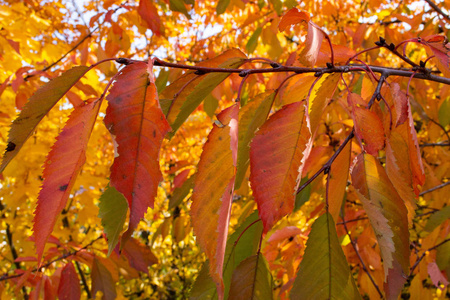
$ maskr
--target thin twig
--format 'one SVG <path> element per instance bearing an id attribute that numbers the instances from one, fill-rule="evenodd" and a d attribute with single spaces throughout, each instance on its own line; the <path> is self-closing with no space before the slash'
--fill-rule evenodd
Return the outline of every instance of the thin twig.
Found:
<path id="1" fill-rule="evenodd" d="M 423 196 L 425 194 L 432 192 L 436 190 L 444 187 L 450 184 L 450 181 L 448 181 L 446 182 L 441 184 L 430 189 L 423 191 L 419 194 L 419 196 Z"/>
<path id="2" fill-rule="evenodd" d="M 80 265 L 78 261 L 75 261 L 75 263 L 76 267 L 81 279 L 83 287 L 87 295 L 88 299 L 91 299 L 91 293 L 85 277 Z"/>
<path id="3" fill-rule="evenodd" d="M 441 147 L 450 146 L 450 143 L 426 143 L 418 145 L 421 147 L 434 147 L 436 146 Z"/>
<path id="4" fill-rule="evenodd" d="M 449 21 L 450 21 L 450 16 L 444 13 L 435 3 L 430 0 L 425 0 L 437 13 L 441 15 L 446 19 Z"/>
<path id="5" fill-rule="evenodd" d="M 426 255 L 429 251 L 435 250 L 437 248 L 450 241 L 450 238 L 448 238 L 438 244 L 424 251 L 422 255 L 418 258 L 412 267 L 411 266 L 409 277 L 412 277 L 414 271 L 421 261 Z"/>

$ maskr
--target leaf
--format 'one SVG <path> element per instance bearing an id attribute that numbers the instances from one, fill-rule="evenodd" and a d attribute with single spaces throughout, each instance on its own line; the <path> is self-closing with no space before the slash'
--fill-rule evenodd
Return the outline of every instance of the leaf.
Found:
<path id="1" fill-rule="evenodd" d="M 346 191 L 347 183 L 349 172 L 351 157 L 351 142 L 349 142 L 343 149 L 341 153 L 337 157 L 331 166 L 329 174 L 329 190 L 328 197 L 329 209 L 329 213 L 332 215 L 333 219 L 337 219 L 340 213 L 342 204 Z"/>
<path id="2" fill-rule="evenodd" d="M 441 209 L 441 210 L 434 212 L 428 220 L 425 226 L 424 230 L 430 233 L 437 227 L 441 225 L 445 221 L 450 219 L 450 206 L 446 206 Z"/>
<path id="3" fill-rule="evenodd" d="M 153 207 L 159 183 L 162 177 L 159 165 L 159 153 L 162 141 L 164 137 L 170 128 L 160 108 L 155 83 L 150 81 L 154 75 L 147 72 L 147 64 L 139 62 L 128 65 L 121 70 L 107 98 L 109 104 L 104 122 L 111 134 L 116 136 L 119 156 L 115 158 L 114 162 L 111 168 L 110 185 L 124 195 L 127 200 L 130 211 L 130 218 L 128 230 L 124 235 L 123 240 L 130 236 L 149 207 Z"/>
<path id="4" fill-rule="evenodd" d="M 103 300 L 110 300 L 116 299 L 117 295 L 114 281 L 111 274 L 108 270 L 98 259 L 94 257 L 93 265 L 91 271 L 92 285 L 91 289 L 94 300 L 96 295 L 99 291 L 103 293 Z"/>
<path id="5" fill-rule="evenodd" d="M 260 35 L 261 35 L 262 29 L 262 27 L 258 27 L 253 33 L 249 39 L 246 45 L 247 54 L 248 53 L 250 54 L 254 52 L 258 44 L 258 40 Z"/>
<path id="6" fill-rule="evenodd" d="M 158 264 L 158 260 L 151 250 L 149 246 L 142 244 L 135 238 L 130 238 L 124 246 L 123 249 L 123 253 L 129 261 L 130 265 L 137 270 L 148 274 L 148 267 L 154 264 Z"/>
<path id="7" fill-rule="evenodd" d="M 30 98 L 28 102 L 13 123 L 9 132 L 8 142 L 6 150 L 4 154 L 2 163 L 0 167 L 0 174 L 9 163 L 18 153 L 26 141 L 34 131 L 36 127 L 42 119 L 50 110 L 67 92 L 86 72 L 90 70 L 90 68 L 85 66 L 77 66 L 65 72 L 60 76 L 50 81 L 36 91 Z"/>
<path id="8" fill-rule="evenodd" d="M 257 299 L 261 300 L 266 299 L 273 299 L 272 293 L 273 281 L 266 262 L 263 255 L 259 253 L 259 254 L 246 258 L 235 270 L 233 274 L 229 295 L 230 299 L 242 300 L 253 299 Z"/>
<path id="9" fill-rule="evenodd" d="M 315 91 L 314 95 L 309 97 L 307 100 L 308 105 L 307 118 L 311 131 L 314 135 L 317 130 L 324 110 L 333 96 L 340 78 L 340 74 L 335 73 L 327 76 L 321 83 L 319 88 Z"/>
<path id="10" fill-rule="evenodd" d="M 290 293 L 292 299 L 361 299 L 348 265 L 346 258 L 340 244 L 336 231 L 334 220 L 330 214 L 325 213 L 316 220 L 312 226 L 306 246 L 305 253 L 292 289 Z"/>
<path id="11" fill-rule="evenodd" d="M 230 0 L 219 0 L 217 4 L 216 9 L 217 15 L 220 15 L 224 13 L 230 2 Z"/>
<path id="12" fill-rule="evenodd" d="M 119 237 L 124 225 L 126 218 L 128 210 L 127 202 L 124 196 L 113 187 L 108 187 L 102 195 L 99 200 L 99 212 L 98 217 L 101 218 L 101 222 L 108 241 L 108 257 L 116 246 L 119 240 Z"/>
<path id="13" fill-rule="evenodd" d="M 296 102 L 285 106 L 270 117 L 268 121 L 264 123 L 256 134 L 251 144 L 250 153 L 250 180 L 255 200 L 258 205 L 259 214 L 264 224 L 264 232 L 268 231 L 275 223 L 288 213 L 293 212 L 296 190 L 299 184 L 303 167 L 311 149 L 311 135 L 306 123 L 305 109 L 303 102 Z"/>
<path id="14" fill-rule="evenodd" d="M 444 288 L 448 286 L 449 284 L 449 282 L 439 269 L 438 264 L 437 266 L 436 262 L 430 262 L 427 267 L 428 273 L 435 287 L 439 288 L 442 290 L 444 289 L 440 287 L 439 283 L 441 283 L 444 287 Z"/>
<path id="15" fill-rule="evenodd" d="M 206 261 L 203 265 L 199 273 L 191 290 L 189 300 L 196 300 L 213 299 L 216 294 L 216 286 L 214 282 L 211 278 L 209 274 L 209 261 Z"/>
<path id="16" fill-rule="evenodd" d="M 419 39 L 421 43 L 428 46 L 431 50 L 437 59 L 437 64 L 440 71 L 442 71 L 445 76 L 448 77 L 450 76 L 450 44 L 445 36 L 441 35 L 432 35 Z"/>
<path id="17" fill-rule="evenodd" d="M 68 262 L 62 270 L 58 290 L 58 298 L 62 300 L 76 300 L 81 298 L 80 282 L 76 271 L 72 263 Z"/>
<path id="18" fill-rule="evenodd" d="M 237 144 L 236 134 L 237 129 L 233 121 L 237 120 L 239 105 L 236 104 L 222 111 L 217 117 L 221 125 L 214 124 L 207 141 L 204 146 L 198 167 L 198 171 L 195 178 L 194 188 L 192 196 L 191 215 L 194 231 L 197 237 L 197 240 L 206 254 L 210 262 L 210 272 L 212 277 L 216 283 L 220 300 L 223 296 L 223 282 L 222 277 L 224 256 L 228 231 L 228 226 L 231 210 L 232 195 L 234 190 L 235 170 L 235 165 L 233 157 Z"/>
<path id="19" fill-rule="evenodd" d="M 310 198 L 311 194 L 311 185 L 309 184 L 298 193 L 296 195 L 294 209 L 294 211 L 298 211 Z M 306 177 L 302 178 L 301 182 L 300 182 L 299 186 L 302 186 L 308 179 L 307 175 Z"/>
<path id="20" fill-rule="evenodd" d="M 158 36 L 162 35 L 161 34 L 160 27 L 161 29 L 161 22 L 160 18 L 158 14 L 158 11 L 154 4 L 152 0 L 140 0 L 138 10 L 137 10 L 142 19 L 146 24 L 148 28 L 152 30 L 152 32 Z"/>
<path id="21" fill-rule="evenodd" d="M 378 155 L 378 151 L 384 148 L 385 144 L 385 134 L 383 125 L 381 120 L 376 113 L 369 110 L 365 108 L 357 106 L 355 97 L 361 98 L 360 96 L 349 92 L 348 100 L 352 105 L 352 117 L 354 122 L 355 130 L 355 134 L 362 146 L 365 151 L 370 154 L 376 156 Z"/>
<path id="22" fill-rule="evenodd" d="M 213 90 L 218 85 L 230 75 L 229 73 L 212 73 L 200 76 L 192 72 L 188 72 L 176 80 L 161 93 L 160 99 L 170 99 L 172 103 L 167 114 L 167 119 L 172 128 L 171 136 L 173 136 L 178 129 L 190 115 Z M 245 63 L 246 57 L 239 49 L 232 49 L 224 52 L 218 56 L 209 60 L 197 64 L 198 66 L 207 67 L 232 68 L 237 68 Z"/>
<path id="23" fill-rule="evenodd" d="M 391 83 L 391 87 L 390 89 L 393 101 L 396 114 L 395 113 L 396 117 L 394 121 L 394 126 L 398 126 L 404 123 L 408 118 L 408 100 L 405 93 L 401 90 L 399 84 L 394 82 L 395 83 Z"/>
<path id="24" fill-rule="evenodd" d="M 239 133 L 238 152 L 236 178 L 236 184 L 235 188 L 239 189 L 246 174 L 249 165 L 250 143 L 254 136 L 256 131 L 266 120 L 274 101 L 275 92 L 271 91 L 257 95 L 253 100 L 248 102 L 239 112 Z"/>
<path id="25" fill-rule="evenodd" d="M 181 0 L 169 0 L 169 8 L 173 11 L 181 12 L 182 13 L 189 19 L 191 19 L 190 15 L 189 14 L 183 1 Z"/>
<path id="26" fill-rule="evenodd" d="M 358 156 L 352 171 L 352 182 L 367 214 L 377 237 L 384 265 L 385 281 L 385 289 L 387 299 L 397 299 L 409 270 L 409 236 L 407 216 L 407 210 L 402 200 L 398 195 L 395 189 L 382 166 L 376 160 L 373 156 L 363 153 Z"/>
<path id="27" fill-rule="evenodd" d="M 169 203 L 169 210 L 170 210 L 176 207 L 181 204 L 181 203 L 186 197 L 189 193 L 193 187 L 195 177 L 196 176 L 192 175 L 185 181 L 181 187 L 175 189 L 170 198 Z"/>
<path id="28" fill-rule="evenodd" d="M 75 108 L 65 126 L 47 157 L 44 167 L 43 178 L 44 178 L 43 185 L 38 197 L 33 227 L 39 263 L 41 260 L 46 242 L 52 231 L 58 216 L 64 208 L 69 197 L 77 176 L 86 159 L 85 155 L 87 144 L 98 114 L 101 105 L 101 101 L 95 101 Z"/>
<path id="29" fill-rule="evenodd" d="M 297 24 L 304 21 L 305 22 L 309 22 L 310 18 L 308 13 L 303 11 L 300 11 L 296 8 L 292 8 L 282 17 L 280 22 L 278 26 L 280 31 L 284 31 L 289 26 Z"/>

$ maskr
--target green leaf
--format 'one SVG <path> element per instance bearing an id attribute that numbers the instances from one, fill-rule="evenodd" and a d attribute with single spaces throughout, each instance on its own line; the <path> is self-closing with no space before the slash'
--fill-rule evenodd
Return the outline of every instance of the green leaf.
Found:
<path id="1" fill-rule="evenodd" d="M 247 54 L 248 53 L 250 54 L 254 52 L 257 46 L 259 37 L 262 31 L 262 27 L 258 27 L 253 33 L 249 39 L 246 45 Z"/>
<path id="2" fill-rule="evenodd" d="M 427 223 L 424 229 L 425 231 L 430 232 L 431 232 L 445 221 L 450 219 L 450 206 L 447 206 L 432 214 Z"/>
<path id="3" fill-rule="evenodd" d="M 255 299 L 261 300 L 268 299 L 273 299 L 272 289 L 273 285 L 272 277 L 269 271 L 267 263 L 261 253 L 247 258 L 236 268 L 233 274 L 232 279 L 229 296 L 230 299 L 240 300 Z"/>
<path id="4" fill-rule="evenodd" d="M 157 79 L 155 80 L 155 84 L 157 88 L 158 93 L 161 93 L 166 87 L 168 81 L 169 75 L 170 74 L 169 70 L 163 68 L 161 69 L 160 70 Z"/>
<path id="5" fill-rule="evenodd" d="M 127 214 L 128 210 L 128 204 L 124 196 L 113 187 L 108 187 L 104 193 L 101 196 L 99 200 L 99 218 L 101 218 L 101 222 L 108 240 L 108 257 L 116 246 L 118 242 L 120 234 L 123 229 Z"/>
<path id="6" fill-rule="evenodd" d="M 9 163 L 18 153 L 24 144 L 34 131 L 39 123 L 50 110 L 67 92 L 75 83 L 79 81 L 90 68 L 85 66 L 77 66 L 65 72 L 60 76 L 50 81 L 40 88 L 32 95 L 19 115 L 14 121 L 9 132 L 8 142 L 6 150 L 4 154 L 2 163 L 0 167 L 0 173 L 2 173 L 5 168 Z"/>
<path id="7" fill-rule="evenodd" d="M 212 118 L 214 115 L 217 108 L 219 104 L 218 100 L 213 96 L 210 94 L 205 98 L 203 106 L 204 110 L 209 117 Z"/>
<path id="8" fill-rule="evenodd" d="M 290 294 L 292 299 L 361 299 L 360 295 L 355 284 L 343 251 L 340 245 L 332 216 L 327 213 L 318 218 L 312 226 L 306 246 L 305 253 L 297 276 Z"/>
<path id="9" fill-rule="evenodd" d="M 230 2 L 230 0 L 219 0 L 218 5 L 217 3 L 216 11 L 218 15 L 223 14 L 226 10 L 226 9 L 228 6 Z"/>
<path id="10" fill-rule="evenodd" d="M 281 0 L 270 0 L 270 1 L 272 4 L 274 9 L 277 13 L 278 16 L 281 16 L 282 12 L 282 4 Z"/>
<path id="11" fill-rule="evenodd" d="M 447 98 L 441 105 L 438 113 L 439 123 L 444 127 L 445 127 L 450 124 L 450 98 Z"/>
<path id="12" fill-rule="evenodd" d="M 210 299 L 217 298 L 216 287 L 215 283 L 211 278 L 209 274 L 209 261 L 206 261 L 203 265 L 199 273 L 191 291 L 189 299 L 192 300 L 205 300 Z"/>
<path id="13" fill-rule="evenodd" d="M 249 166 L 249 159 L 250 143 L 254 136 L 256 131 L 266 120 L 272 106 L 276 92 L 270 91 L 258 95 L 251 101 L 247 103 L 247 105 L 240 109 L 239 115 L 238 146 L 238 153 L 236 177 L 236 184 L 235 189 L 239 189 Z"/>
<path id="14" fill-rule="evenodd" d="M 187 179 L 183 184 L 181 187 L 176 188 L 173 192 L 171 197 L 169 201 L 169 210 L 173 209 L 174 208 L 180 204 L 186 197 L 189 193 L 193 186 L 195 178 L 195 175 L 193 175 Z"/>
<path id="15" fill-rule="evenodd" d="M 169 4 L 169 8 L 173 11 L 181 12 L 182 13 L 189 19 L 191 19 L 191 17 L 188 12 L 185 5 L 184 1 L 180 0 L 170 0 Z"/>
<path id="16" fill-rule="evenodd" d="M 311 185 L 309 184 L 299 193 L 297 193 L 295 200 L 294 212 L 300 209 L 303 204 L 304 204 L 309 200 L 311 192 Z M 307 175 L 306 177 L 303 178 L 300 183 L 299 186 L 302 186 L 308 179 Z"/>

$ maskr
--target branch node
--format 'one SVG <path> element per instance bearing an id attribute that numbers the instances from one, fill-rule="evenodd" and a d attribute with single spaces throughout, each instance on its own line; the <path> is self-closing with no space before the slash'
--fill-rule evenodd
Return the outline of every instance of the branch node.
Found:
<path id="1" fill-rule="evenodd" d="M 282 65 L 278 63 L 274 62 L 272 62 L 271 64 L 270 62 L 270 66 L 275 69 L 278 68 L 280 68 Z"/>
<path id="2" fill-rule="evenodd" d="M 237 74 L 241 77 L 243 77 L 247 76 L 250 72 L 250 70 L 243 70 Z"/>
<path id="3" fill-rule="evenodd" d="M 332 69 L 334 66 L 332 63 L 328 62 L 327 61 L 326 65 L 328 69 Z"/>
<path id="4" fill-rule="evenodd" d="M 117 58 L 115 61 L 120 64 L 127 65 L 131 64 L 133 62 L 130 59 L 126 58 Z"/>
<path id="5" fill-rule="evenodd" d="M 203 70 L 197 70 L 193 73 L 196 75 L 205 75 L 207 72 Z"/>

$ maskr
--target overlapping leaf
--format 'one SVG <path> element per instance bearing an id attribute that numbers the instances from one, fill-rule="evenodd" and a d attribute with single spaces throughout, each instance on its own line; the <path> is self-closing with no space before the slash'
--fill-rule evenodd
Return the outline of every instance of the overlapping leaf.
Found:
<path id="1" fill-rule="evenodd" d="M 127 66 L 121 70 L 107 98 L 109 104 L 104 121 L 111 134 L 115 136 L 118 147 L 118 154 L 111 168 L 111 181 L 110 185 L 114 187 L 126 197 L 130 210 L 130 218 L 128 231 L 124 235 L 125 239 L 129 236 L 147 211 L 148 207 L 153 207 L 159 183 L 162 177 L 159 165 L 159 152 L 163 138 L 170 129 L 159 105 L 158 97 L 151 70 L 147 71 L 147 64 L 139 62 Z"/>
<path id="2" fill-rule="evenodd" d="M 91 292 L 95 299 L 98 292 L 101 292 L 103 295 L 102 299 L 107 300 L 112 300 L 116 299 L 117 295 L 115 284 L 111 274 L 107 268 L 103 265 L 99 259 L 94 258 L 93 263 L 91 274 L 92 282 Z"/>
<path id="3" fill-rule="evenodd" d="M 274 100 L 275 92 L 266 92 L 256 96 L 253 100 L 248 102 L 239 112 L 239 131 L 238 154 L 236 180 L 236 190 L 240 187 L 249 166 L 249 157 L 250 143 L 255 134 L 256 130 L 264 123 L 268 116 Z"/>
<path id="4" fill-rule="evenodd" d="M 68 262 L 61 272 L 61 276 L 58 288 L 58 295 L 59 299 L 76 300 L 80 299 L 81 296 L 80 283 L 78 276 L 74 267 L 72 263 Z"/>
<path id="5" fill-rule="evenodd" d="M 307 126 L 304 102 L 296 102 L 285 106 L 269 118 L 256 134 L 251 144 L 250 157 L 250 180 L 254 196 L 258 206 L 259 213 L 264 225 L 265 233 L 279 220 L 293 210 L 296 190 L 300 181 L 302 169 L 311 149 L 311 134 Z"/>
<path id="6" fill-rule="evenodd" d="M 157 9 L 154 4 L 152 0 L 140 0 L 138 10 L 137 10 L 139 14 L 143 20 L 147 25 L 157 36 L 161 35 L 161 21 L 159 17 Z"/>
<path id="7" fill-rule="evenodd" d="M 90 68 L 85 66 L 78 66 L 67 71 L 60 76 L 50 81 L 35 92 L 11 126 L 9 134 L 7 147 L 3 157 L 2 163 L 0 167 L 0 174 L 4 170 L 11 160 L 15 157 L 42 119 L 50 110 L 67 92 Z"/>
<path id="8" fill-rule="evenodd" d="M 231 285 L 229 295 L 229 299 L 244 300 L 256 300 L 273 299 L 272 291 L 273 281 L 267 263 L 262 254 L 259 253 L 255 255 L 245 259 L 235 270 L 232 277 Z"/>
<path id="9" fill-rule="evenodd" d="M 86 147 L 102 101 L 93 101 L 93 102 L 77 107 L 72 113 L 48 156 L 44 166 L 44 170 L 43 174 L 44 180 L 43 185 L 38 197 L 37 206 L 35 211 L 34 224 L 33 228 L 39 262 L 42 257 L 45 244 L 52 231 L 58 216 L 64 208 L 76 178 L 85 160 Z"/>
<path id="10" fill-rule="evenodd" d="M 358 156 L 352 171 L 352 182 L 367 214 L 376 234 L 381 252 L 384 266 L 386 286 L 385 287 L 386 295 L 388 299 L 397 299 L 409 270 L 409 236 L 407 216 L 407 211 L 405 205 L 390 181 L 384 169 L 376 159 L 371 155 L 363 153 Z"/>
<path id="11" fill-rule="evenodd" d="M 221 300 L 223 296 L 223 285 L 222 276 L 225 250 L 228 231 L 228 223 L 230 218 L 232 197 L 234 187 L 235 175 L 235 161 L 234 157 L 237 153 L 237 123 L 239 106 L 236 104 L 221 112 L 217 117 L 221 125 L 214 124 L 207 141 L 204 146 L 198 167 L 198 171 L 195 178 L 194 188 L 192 199 L 191 213 L 194 231 L 197 237 L 197 240 L 204 250 L 210 262 L 210 272 L 212 277 L 216 283 L 219 297 Z"/>
<path id="12" fill-rule="evenodd" d="M 450 44 L 446 36 L 440 35 L 431 35 L 433 36 L 428 36 L 420 40 L 421 43 L 427 45 L 431 50 L 437 59 L 437 64 L 439 69 L 443 72 L 445 76 L 450 77 Z"/>
<path id="13" fill-rule="evenodd" d="M 167 115 L 167 119 L 172 128 L 172 135 L 177 130 L 195 109 L 199 106 L 206 96 L 212 92 L 214 88 L 229 76 L 229 73 L 212 73 L 204 75 L 196 75 L 195 72 L 188 72 L 176 80 L 161 93 L 160 98 L 163 100 L 170 100 L 171 104 Z M 246 57 L 239 49 L 231 49 L 212 59 L 199 63 L 198 66 L 207 67 L 233 68 L 237 68 L 245 62 Z"/>
<path id="14" fill-rule="evenodd" d="M 362 299 L 355 284 L 337 235 L 334 220 L 330 214 L 326 213 L 316 220 L 312 226 L 308 239 L 304 256 L 290 295 L 292 299 Z"/>

